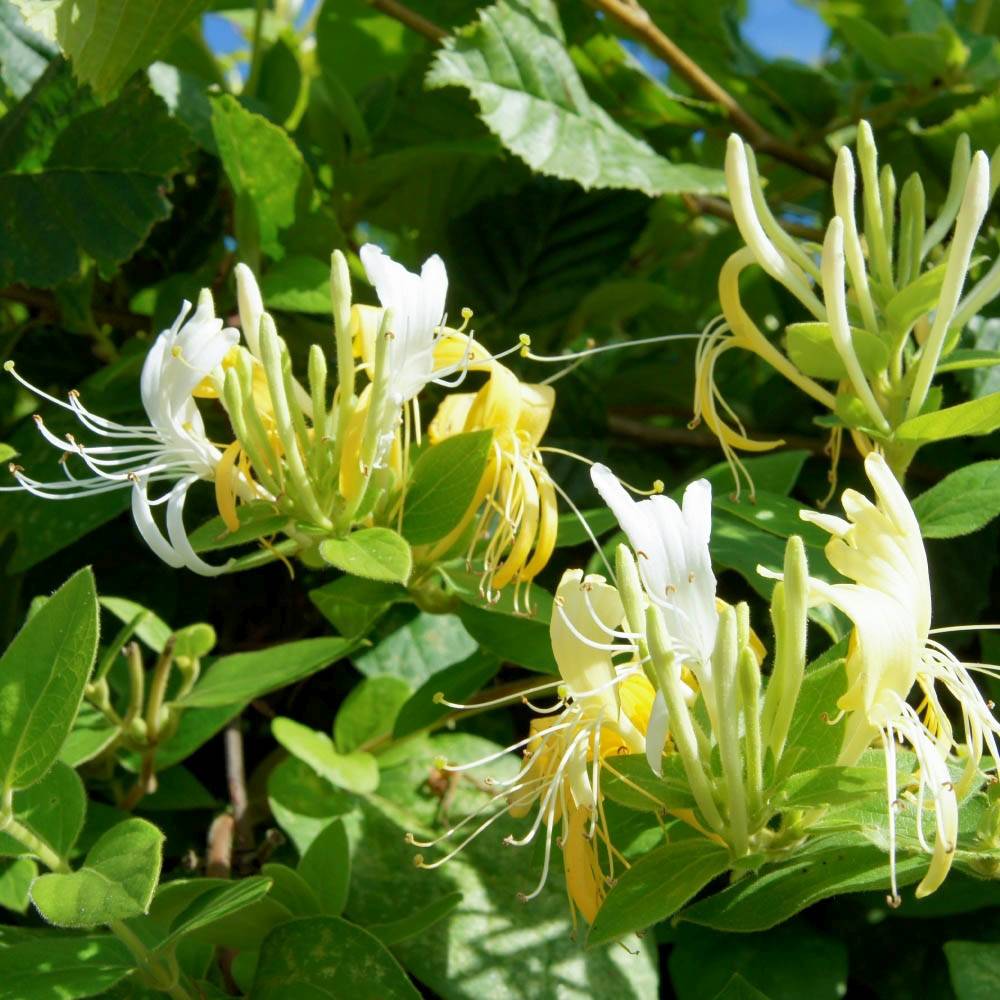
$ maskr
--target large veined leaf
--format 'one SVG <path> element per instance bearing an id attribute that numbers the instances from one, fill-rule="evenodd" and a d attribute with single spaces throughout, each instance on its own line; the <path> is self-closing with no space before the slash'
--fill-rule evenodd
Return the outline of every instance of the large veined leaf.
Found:
<path id="1" fill-rule="evenodd" d="M 980 529 L 1000 513 L 1000 459 L 972 464 L 954 472 L 915 499 L 913 507 L 920 522 L 922 535 L 929 538 L 948 538 L 971 533 Z"/>
<path id="2" fill-rule="evenodd" d="M 456 85 L 466 88 L 479 106 L 482 119 L 508 149 L 538 172 L 576 182 L 587 188 L 628 188 L 656 196 L 664 193 L 721 191 L 724 185 L 721 172 L 691 164 L 674 164 L 620 126 L 589 97 L 564 44 L 556 8 L 545 0 L 538 0 L 530 6 L 518 0 L 504 0 L 481 11 L 479 20 L 446 39 L 428 74 L 427 85 L 432 88 Z"/>
<path id="3" fill-rule="evenodd" d="M 23 13 L 30 27 L 57 44 L 71 60 L 78 79 L 102 96 L 110 95 L 135 71 L 151 62 L 193 19 L 209 6 L 209 0 L 13 0 Z"/>
<path id="4" fill-rule="evenodd" d="M 171 178 L 184 162 L 191 144 L 185 128 L 169 117 L 164 103 L 139 81 L 129 85 L 116 100 L 106 106 L 87 109 L 86 101 L 52 104 L 53 92 L 65 86 L 65 64 L 53 63 L 14 113 L 4 119 L 0 140 L 3 151 L 0 178 L 0 202 L 5 206 L 0 231 L 0 285 L 18 282 L 38 287 L 52 287 L 75 276 L 84 257 L 93 258 L 106 272 L 130 257 L 146 238 L 152 226 L 170 213 L 170 203 L 164 195 Z M 14 158 L 11 151 L 23 149 L 27 155 Z"/>

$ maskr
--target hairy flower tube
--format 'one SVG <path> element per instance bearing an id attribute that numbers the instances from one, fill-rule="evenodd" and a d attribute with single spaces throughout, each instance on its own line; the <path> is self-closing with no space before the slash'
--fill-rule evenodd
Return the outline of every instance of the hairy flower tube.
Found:
<path id="1" fill-rule="evenodd" d="M 183 511 L 189 488 L 199 480 L 212 481 L 225 476 L 229 491 L 246 500 L 269 495 L 245 468 L 230 467 L 231 445 L 221 449 L 209 439 L 195 397 L 221 391 L 224 364 L 239 341 L 239 330 L 228 328 L 215 316 L 212 295 L 205 289 L 194 312 L 186 301 L 173 325 L 156 338 L 145 359 L 140 380 L 140 394 L 149 424 L 127 426 L 88 411 L 75 389 L 62 401 L 25 382 L 9 361 L 5 367 L 21 384 L 43 399 L 74 414 L 84 431 L 101 443 L 83 444 L 70 435 L 62 440 L 48 430 L 40 416 L 34 417 L 40 433 L 53 447 L 64 453 L 63 466 L 66 478 L 62 481 L 40 482 L 15 465 L 11 469 L 19 485 L 3 490 L 22 489 L 45 499 L 73 499 L 125 488 L 132 490 L 132 513 L 139 532 L 156 555 L 173 568 L 185 567 L 203 575 L 215 575 L 226 568 L 206 563 L 192 548 L 183 523 Z M 157 523 L 153 508 L 165 505 L 166 534 Z M 90 473 L 81 477 L 72 472 L 71 462 L 78 459 Z M 151 499 L 150 488 L 166 484 L 166 491 Z"/>
<path id="2" fill-rule="evenodd" d="M 720 272 L 719 289 L 722 316 L 705 330 L 696 356 L 695 422 L 703 420 L 718 437 L 737 480 L 748 477 L 737 452 L 768 450 L 782 442 L 753 440 L 722 396 L 716 381 L 716 365 L 730 349 L 753 352 L 828 411 L 835 453 L 845 428 L 864 455 L 878 445 L 898 475 L 904 472 L 922 441 L 933 437 L 926 423 L 913 420 L 941 408 L 940 392 L 932 392 L 933 377 L 955 348 L 970 320 L 1000 293 L 1000 259 L 969 286 L 973 249 L 1000 175 L 1000 157 L 994 155 L 994 169 L 984 151 L 972 155 L 965 135 L 956 146 L 948 195 L 937 217 L 927 226 L 923 182 L 914 172 L 898 192 L 891 166 L 878 169 L 877 152 L 870 127 L 863 121 L 858 126 L 857 154 L 862 184 L 860 216 L 856 214 L 856 160 L 845 146 L 839 150 L 832 188 L 833 213 L 822 246 L 792 237 L 767 205 L 752 149 L 737 135 L 730 136 L 726 159 L 726 176 L 735 222 L 746 245 L 731 256 Z M 758 266 L 799 303 L 807 318 L 785 327 L 783 346 L 772 343 L 742 305 L 740 275 L 750 266 Z"/>
<path id="3" fill-rule="evenodd" d="M 811 600 L 833 604 L 847 615 L 854 625 L 846 666 L 848 686 L 837 705 L 847 716 L 839 764 L 853 765 L 874 740 L 884 747 L 886 760 L 893 904 L 899 900 L 895 879 L 895 814 L 906 802 L 896 792 L 895 743 L 905 743 L 914 751 L 919 767 L 915 809 L 921 845 L 933 855 L 928 870 L 915 893 L 922 898 L 940 887 L 952 864 L 958 838 L 958 803 L 974 788 L 987 749 L 996 768 L 999 725 L 965 665 L 931 635 L 931 598 L 927 562 L 917 520 L 903 491 L 882 455 L 872 452 L 864 463 L 875 494 L 875 503 L 853 490 L 844 491 L 842 502 L 847 519 L 806 511 L 802 516 L 832 534 L 825 551 L 832 566 L 853 582 L 831 584 L 811 578 Z M 927 809 L 933 813 L 935 832 L 933 847 L 924 839 L 923 820 Z M 962 721 L 958 732 L 948 717 L 948 701 L 956 708 Z M 921 702 L 915 707 L 908 701 L 915 692 Z"/>
<path id="4" fill-rule="evenodd" d="M 556 544 L 558 514 L 555 485 L 546 470 L 539 447 L 555 405 L 555 391 L 550 386 L 521 383 L 505 365 L 482 356 L 482 348 L 477 345 L 469 368 L 486 370 L 490 377 L 477 393 L 455 393 L 445 396 L 427 430 L 432 445 L 460 433 L 488 430 L 493 432 L 488 461 L 475 494 L 460 522 L 445 538 L 415 553 L 418 562 L 434 563 L 464 545 L 468 566 L 482 569 L 481 593 L 486 600 L 495 600 L 502 589 L 513 582 L 515 609 L 530 610 L 530 583 L 547 564 Z M 437 356 L 446 357 L 469 351 L 457 335 L 441 343 Z"/>
<path id="5" fill-rule="evenodd" d="M 431 842 L 421 842 L 409 836 L 409 842 L 425 848 L 448 842 L 476 820 L 479 824 L 443 857 L 430 863 L 418 854 L 416 864 L 427 869 L 441 866 L 502 816 L 534 817 L 526 833 L 505 839 L 508 846 L 524 847 L 541 835 L 544 839 L 544 862 L 536 889 L 520 897 L 526 901 L 538 896 L 546 884 L 557 827 L 570 901 L 588 923 L 592 923 L 614 875 L 615 866 L 627 867 L 627 863 L 614 846 L 604 812 L 600 778 L 610 756 L 622 753 L 643 753 L 654 690 L 634 658 L 636 648 L 629 633 L 621 629 L 625 610 L 619 592 L 602 577 L 571 570 L 565 573 L 557 589 L 550 629 L 551 642 L 561 680 L 534 690 L 558 690 L 558 701 L 544 709 L 538 708 L 527 738 L 481 760 L 447 767 L 453 774 L 468 771 L 524 748 L 524 762 L 511 779 L 490 781 L 497 793 L 479 810 Z M 628 657 L 621 666 L 614 659 L 621 653 Z"/>

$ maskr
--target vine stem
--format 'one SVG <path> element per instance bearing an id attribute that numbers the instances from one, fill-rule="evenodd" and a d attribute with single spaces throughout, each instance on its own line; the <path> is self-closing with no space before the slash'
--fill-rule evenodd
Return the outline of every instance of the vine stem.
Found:
<path id="1" fill-rule="evenodd" d="M 256 0 L 255 14 L 252 31 L 251 50 L 251 60 L 247 78 L 244 88 L 245 93 L 251 96 L 255 93 L 261 69 L 262 59 L 262 51 L 261 40 L 265 10 L 268 5 L 268 0 Z"/>
<path id="2" fill-rule="evenodd" d="M 726 89 L 719 84 L 670 38 L 657 25 L 646 9 L 634 0 L 586 0 L 590 4 L 621 24 L 642 41 L 650 50 L 693 87 L 708 99 L 720 105 L 727 113 L 732 123 L 756 149 L 816 177 L 829 181 L 833 173 L 832 165 L 818 161 L 800 149 L 781 140 L 753 118 Z"/>
<path id="3" fill-rule="evenodd" d="M 181 985 L 177 971 L 163 965 L 160 958 L 150 951 L 137 935 L 121 920 L 111 920 L 107 925 L 110 930 L 128 949 L 141 969 L 148 972 L 158 984 L 157 988 L 176 1000 L 193 1000 L 191 994 Z M 7 834 L 23 846 L 51 871 L 58 874 L 71 874 L 72 869 L 67 860 L 61 856 L 44 840 L 17 820 L 11 810 L 10 796 L 7 794 L 0 816 L 0 832 Z"/>

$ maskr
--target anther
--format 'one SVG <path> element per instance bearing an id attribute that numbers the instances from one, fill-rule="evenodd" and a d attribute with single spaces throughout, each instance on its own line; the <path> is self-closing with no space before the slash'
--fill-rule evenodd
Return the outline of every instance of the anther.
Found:
<path id="1" fill-rule="evenodd" d="M 3 367 L 5 371 L 9 373 L 14 371 L 15 365 L 13 360 L 9 360 L 4 363 Z"/>
<path id="2" fill-rule="evenodd" d="M 434 758 L 433 765 L 437 770 L 446 770 L 448 767 L 447 759 L 439 755 Z"/>
<path id="3" fill-rule="evenodd" d="M 898 894 L 893 894 L 891 895 L 887 895 L 886 900 L 889 907 L 893 909 L 897 909 L 901 906 L 902 900 Z"/>
<path id="4" fill-rule="evenodd" d="M 431 701 L 435 704 L 442 704 L 444 700 L 444 693 L 438 690 L 433 696 Z"/>
<path id="5" fill-rule="evenodd" d="M 950 792 L 954 790 L 954 786 L 952 782 L 947 781 L 942 783 L 941 787 L 943 791 Z"/>
<path id="6" fill-rule="evenodd" d="M 652 488 L 652 492 L 655 494 L 661 494 L 664 492 L 665 486 L 663 481 L 659 479 L 654 481 Z"/>
<path id="7" fill-rule="evenodd" d="M 424 868 L 424 857 L 420 854 L 415 854 L 413 860 L 414 866 L 418 868 Z"/>

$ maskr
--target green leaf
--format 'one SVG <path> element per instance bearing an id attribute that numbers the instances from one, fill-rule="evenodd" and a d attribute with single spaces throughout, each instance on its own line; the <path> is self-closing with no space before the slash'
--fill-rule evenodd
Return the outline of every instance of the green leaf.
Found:
<path id="1" fill-rule="evenodd" d="M 170 931 L 157 946 L 163 950 L 172 949 L 182 938 L 188 938 L 192 943 L 251 949 L 256 947 L 274 925 L 290 918 L 289 910 L 268 897 L 271 880 L 263 877 L 253 877 L 235 882 L 214 878 L 178 879 L 162 884 L 157 891 L 149 912 L 149 922 Z"/>
<path id="2" fill-rule="evenodd" d="M 0 909 L 6 909 L 23 915 L 27 912 L 30 902 L 29 892 L 31 884 L 38 874 L 38 866 L 32 858 L 14 858 L 6 861 L 0 861 Z"/>
<path id="3" fill-rule="evenodd" d="M 712 193 L 725 189 L 721 172 L 692 164 L 675 164 L 653 151 L 651 147 L 625 130 L 591 99 L 565 47 L 556 7 L 545 0 L 537 0 L 533 7 L 503 1 L 480 11 L 478 20 L 443 41 L 425 81 L 429 89 L 458 85 L 466 89 L 478 105 L 483 121 L 508 149 L 539 173 L 577 182 L 585 188 L 625 188 L 641 191 L 650 196 L 681 192 Z"/>
<path id="4" fill-rule="evenodd" d="M 412 553 L 406 540 L 394 531 L 385 527 L 360 528 L 344 538 L 329 538 L 320 543 L 319 550 L 321 557 L 328 563 L 351 575 L 377 581 L 407 583 L 412 569 Z"/>
<path id="5" fill-rule="evenodd" d="M 250 906 L 266 896 L 271 886 L 271 880 L 262 876 L 252 876 L 233 883 L 216 880 L 192 880 L 192 886 L 203 887 L 205 891 L 201 893 L 179 912 L 172 922 L 170 933 L 157 947 L 161 950 L 166 950 L 184 937 L 206 928 Z M 162 888 L 158 894 L 150 912 L 155 913 L 161 905 Z"/>
<path id="6" fill-rule="evenodd" d="M 41 781 L 15 793 L 13 800 L 13 814 L 22 825 L 48 845 L 61 857 L 68 856 L 83 828 L 87 803 L 84 785 L 77 773 L 63 762 L 57 761 Z M 26 855 L 32 853 L 7 834 L 0 833 L 0 855 Z"/>
<path id="7" fill-rule="evenodd" d="M 1000 990 L 1000 944 L 963 941 L 950 941 L 943 944 L 952 984 L 957 1000 L 993 1000 Z"/>
<path id="8" fill-rule="evenodd" d="M 180 765 L 157 771 L 157 782 L 155 791 L 143 797 L 141 807 L 144 812 L 175 812 L 189 810 L 209 810 L 218 808 L 219 802 L 198 779 L 185 767 Z"/>
<path id="9" fill-rule="evenodd" d="M 482 688 L 500 669 L 500 659 L 494 654 L 477 648 L 470 656 L 435 673 L 427 679 L 400 709 L 393 726 L 393 736 L 398 739 L 431 725 L 448 715 L 453 710 L 436 699 L 439 692 L 446 700 L 456 703 L 463 703 Z"/>
<path id="10" fill-rule="evenodd" d="M 710 996 L 730 1000 L 751 1000 L 802 997 L 811 1000 L 837 1000 L 847 994 L 848 954 L 844 942 L 800 923 L 774 929 L 766 934 L 731 936 L 688 924 L 680 924 L 669 959 L 670 977 L 678 1000 L 699 1000 Z"/>
<path id="11" fill-rule="evenodd" d="M 173 633 L 173 629 L 153 612 L 139 604 L 126 598 L 102 596 L 99 600 L 101 606 L 125 624 L 131 624 L 140 614 L 142 617 L 135 631 L 135 635 L 152 650 L 158 653 L 162 652 L 168 639 Z"/>
<path id="12" fill-rule="evenodd" d="M 309 676 L 348 655 L 357 643 L 353 640 L 336 637 L 327 637 L 302 640 L 252 652 L 233 654 L 213 661 L 191 691 L 180 703 L 186 707 L 214 708 L 232 704 L 245 703 Z"/>
<path id="13" fill-rule="evenodd" d="M 328 317 L 331 313 L 330 280 L 330 261 L 296 255 L 277 262 L 265 273 L 260 283 L 262 296 L 269 310 L 298 312 Z"/>
<path id="14" fill-rule="evenodd" d="M 602 788 L 609 798 L 635 810 L 649 812 L 692 810 L 695 804 L 679 756 L 674 754 L 662 758 L 662 777 L 653 773 L 644 754 L 616 757 L 607 761 L 606 774 L 602 779 Z"/>
<path id="15" fill-rule="evenodd" d="M 23 627 L 0 659 L 0 789 L 24 788 L 41 779 L 53 764 L 71 728 L 82 699 L 84 686 L 96 656 L 98 628 L 97 598 L 93 576 L 88 567 L 79 571 L 62 586 Z"/>
<path id="16" fill-rule="evenodd" d="M 714 1000 L 772 1000 L 767 995 L 756 988 L 738 973 L 734 973 L 720 992 L 715 996 Z"/>
<path id="17" fill-rule="evenodd" d="M 399 942 L 418 935 L 447 916 L 461 903 L 463 898 L 461 892 L 452 892 L 432 902 L 415 913 L 391 922 L 370 925 L 367 929 L 384 944 L 391 947 Z"/>
<path id="18" fill-rule="evenodd" d="M 844 694 L 847 684 L 843 660 L 837 659 L 821 667 L 808 666 L 805 673 L 790 725 L 787 746 L 802 749 L 795 762 L 797 770 L 806 771 L 832 764 L 836 759 L 843 737 L 843 726 L 829 724 L 837 716 L 837 701 Z"/>
<path id="19" fill-rule="evenodd" d="M 300 853 L 303 857 L 332 820 L 349 812 L 354 808 L 354 799 L 345 792 L 334 787 L 303 761 L 293 757 L 282 761 L 269 775 L 267 785 L 268 803 L 278 824 L 288 833 Z"/>
<path id="20" fill-rule="evenodd" d="M 290 994 L 320 998 L 350 997 L 359 1000 L 418 1000 L 420 996 L 394 958 L 375 937 L 363 929 L 337 917 L 324 916 L 296 919 L 276 927 L 264 940 L 252 988 L 249 994 L 250 1000 L 286 1000 Z"/>
<path id="21" fill-rule="evenodd" d="M 361 673 L 369 677 L 387 675 L 398 677 L 414 685 L 420 684 L 451 665 L 468 657 L 476 651 L 476 641 L 465 628 L 459 616 L 432 614 L 421 612 L 377 643 L 374 648 L 354 658 L 355 665 Z"/>
<path id="22" fill-rule="evenodd" d="M 779 804 L 781 809 L 800 809 L 849 803 L 884 789 L 886 782 L 885 767 L 863 766 L 847 767 L 835 765 L 826 765 L 810 770 L 797 769 L 781 786 Z"/>
<path id="23" fill-rule="evenodd" d="M 758 489 L 753 500 L 744 495 L 738 502 L 723 494 L 713 496 L 713 506 L 785 540 L 792 535 L 799 535 L 807 544 L 821 549 L 829 539 L 829 535 L 800 517 L 800 511 L 807 509 L 801 502 L 785 496 Z"/>
<path id="24" fill-rule="evenodd" d="M 963 349 L 952 351 L 937 365 L 936 373 L 951 371 L 970 370 L 980 368 L 993 367 L 1000 364 L 1000 351 L 979 349 Z"/>
<path id="25" fill-rule="evenodd" d="M 351 753 L 363 744 L 391 734 L 397 716 L 404 703 L 409 699 L 412 692 L 411 686 L 403 679 L 389 675 L 365 678 L 352 690 L 338 710 L 334 720 L 334 737 L 338 750 L 342 753 Z"/>
<path id="26" fill-rule="evenodd" d="M 183 164 L 191 144 L 185 129 L 170 118 L 164 105 L 140 80 L 130 84 L 117 100 L 105 106 L 57 117 L 54 136 L 40 149 L 32 143 L 33 130 L 49 126 L 51 110 L 42 104 L 47 88 L 58 84 L 56 63 L 19 107 L 19 115 L 6 118 L 0 136 L 6 151 L 26 140 L 36 162 L 4 163 L 0 178 L 0 201 L 7 206 L 3 222 L 3 249 L 0 253 L 0 286 L 18 282 L 37 287 L 53 287 L 79 274 L 84 258 L 94 258 L 106 274 L 130 257 L 145 240 L 154 224 L 168 216 L 171 206 L 166 196 L 172 176 Z M 116 135 L 116 142 L 106 142 L 107 135 Z"/>
<path id="27" fill-rule="evenodd" d="M 601 906 L 587 939 L 588 947 L 616 940 L 632 932 L 641 930 L 671 916 L 708 883 L 729 867 L 729 854 L 727 849 L 702 838 L 694 838 L 664 845 L 643 856 L 620 877 Z"/>
<path id="28" fill-rule="evenodd" d="M 156 762 L 158 769 L 164 770 L 184 760 L 215 735 L 233 718 L 239 714 L 245 706 L 243 702 L 208 708 L 202 708 L 187 710 L 182 713 L 177 728 L 158 748 Z M 138 770 L 138 758 L 135 756 L 129 759 L 134 770 Z"/>
<path id="29" fill-rule="evenodd" d="M 47 934 L 36 939 L 30 939 L 0 948 L 0 980 L 8 997 L 29 1000 L 80 1000 L 103 995 L 135 968 L 134 960 L 125 945 L 112 936 L 61 936 Z"/>
<path id="30" fill-rule="evenodd" d="M 260 501 L 242 505 L 236 509 L 240 525 L 236 531 L 231 531 L 221 517 L 215 517 L 201 525 L 190 534 L 189 539 L 194 550 L 199 553 L 214 551 L 248 543 L 279 533 L 289 522 L 287 515 L 276 514 L 273 505 L 266 502 Z M 273 303 L 268 302 L 269 309 Z"/>
<path id="31" fill-rule="evenodd" d="M 212 127 L 220 158 L 235 195 L 238 235 L 241 226 L 254 232 L 261 253 L 278 261 L 289 254 L 304 253 L 320 258 L 329 254 L 330 249 L 342 243 L 342 237 L 331 215 L 313 208 L 314 192 L 313 179 L 300 151 L 286 132 L 263 117 L 245 108 L 231 95 L 223 95 L 212 99 Z M 241 245 L 241 253 L 249 260 L 255 256 L 254 247 Z"/>
<path id="32" fill-rule="evenodd" d="M 439 734 L 412 746 L 411 759 L 384 772 L 378 795 L 358 802 L 358 813 L 345 823 L 353 846 L 350 900 L 346 911 L 365 927 L 397 921 L 401 914 L 414 914 L 449 893 L 461 892 L 464 900 L 444 919 L 393 947 L 393 952 L 427 992 L 454 1000 L 479 1000 L 483 997 L 559 996 L 641 998 L 658 996 L 655 952 L 646 941 L 630 956 L 618 945 L 586 951 L 573 938 L 562 869 L 555 844 L 547 884 L 527 906 L 517 896 L 535 889 L 541 872 L 541 850 L 503 846 L 505 837 L 524 837 L 532 819 L 515 820 L 505 814 L 441 868 L 431 871 L 415 869 L 399 846 L 406 831 L 429 841 L 488 802 L 490 794 L 477 786 L 489 775 L 500 781 L 516 775 L 522 759 L 511 754 L 475 770 L 456 785 L 444 817 L 439 799 L 426 793 L 427 776 L 437 757 L 466 763 L 501 750 L 490 741 L 458 732 Z M 429 863 L 445 854 L 440 848 L 422 851 Z"/>
<path id="33" fill-rule="evenodd" d="M 448 535 L 461 521 L 475 498 L 486 467 L 493 436 L 492 429 L 456 435 L 424 450 L 415 464 L 406 490 L 402 532 L 411 545 L 423 545 L 438 541 Z"/>
<path id="34" fill-rule="evenodd" d="M 846 893 L 889 889 L 889 860 L 886 852 L 851 835 L 823 837 L 801 850 L 794 861 L 760 873 L 754 878 L 746 877 L 719 893 L 695 904 L 683 911 L 680 918 L 719 930 L 744 932 L 768 930 L 819 900 Z M 921 879 L 927 868 L 927 856 L 902 856 L 897 859 L 897 878 L 900 887 Z"/>
<path id="35" fill-rule="evenodd" d="M 903 422 L 895 431 L 895 438 L 900 441 L 919 444 L 965 436 L 989 434 L 1000 427 L 1000 392 L 989 395 L 933 412 L 924 413 Z"/>
<path id="36" fill-rule="evenodd" d="M 322 912 L 318 898 L 312 888 L 298 872 L 285 865 L 271 862 L 262 866 L 261 873 L 272 881 L 269 897 L 286 908 L 294 916 L 318 916 Z"/>
<path id="37" fill-rule="evenodd" d="M 574 511 L 559 516 L 556 546 L 561 548 L 579 545 L 590 541 L 590 535 L 598 538 L 619 524 L 609 508 L 603 507 L 589 510 L 581 510 L 579 517 Z M 586 521 L 590 534 L 582 523 L 580 517 Z"/>
<path id="38" fill-rule="evenodd" d="M 407 591 L 399 585 L 367 580 L 357 577 L 343 576 L 309 592 L 310 599 L 324 616 L 331 622 L 339 633 L 345 636 L 364 636 L 393 603 L 407 600 Z"/>
<path id="39" fill-rule="evenodd" d="M 164 836 L 155 826 L 140 818 L 131 818 L 116 825 L 102 835 L 90 850 L 81 869 L 68 874 L 52 873 L 41 876 L 32 886 L 32 900 L 44 918 L 56 926 L 86 928 L 136 916 L 148 910 L 160 873 Z"/>
<path id="40" fill-rule="evenodd" d="M 835 345 L 829 323 L 822 322 L 804 322 L 787 325 L 786 330 L 788 356 L 802 372 L 813 377 L 839 381 L 848 377 L 846 369 Z M 851 327 L 851 337 L 854 351 L 865 374 L 871 377 L 885 370 L 889 357 L 888 349 L 878 337 L 863 329 Z"/>
<path id="41" fill-rule="evenodd" d="M 781 451 L 755 458 L 741 459 L 744 465 L 754 481 L 756 488 L 772 494 L 788 496 L 794 487 L 809 453 L 802 450 Z M 733 486 L 733 476 L 731 467 L 725 462 L 721 462 L 702 473 L 700 477 L 709 480 L 715 493 L 731 491 Z"/>
<path id="42" fill-rule="evenodd" d="M 458 613 L 462 623 L 468 632 L 480 645 L 505 661 L 544 673 L 557 674 L 558 670 L 551 647 L 548 623 L 535 619 L 503 614 L 492 609 L 463 604 Z"/>
<path id="43" fill-rule="evenodd" d="M 346 906 L 350 881 L 350 848 L 344 824 L 340 819 L 334 819 L 321 830 L 303 853 L 298 865 L 298 872 L 316 891 L 323 913 L 333 916 L 340 916 Z"/>
<path id="44" fill-rule="evenodd" d="M 14 0 L 24 13 L 31 27 L 58 45 L 71 60 L 76 76 L 101 96 L 109 96 L 137 70 L 153 61 L 209 4 L 209 0 L 92 0 L 85 4 L 67 0 Z"/>
<path id="45" fill-rule="evenodd" d="M 341 754 L 337 752 L 330 737 L 288 718 L 278 717 L 272 721 L 271 728 L 275 739 L 288 751 L 311 767 L 318 774 L 338 787 L 361 794 L 371 793 L 378 787 L 379 775 L 377 762 L 371 754 L 360 752 Z"/>
<path id="46" fill-rule="evenodd" d="M 1000 460 L 989 460 L 968 465 L 952 473 L 916 498 L 912 504 L 920 524 L 922 536 L 929 538 L 952 538 L 978 531 L 1000 514 Z"/>
<path id="47" fill-rule="evenodd" d="M 927 315 L 935 309 L 939 301 L 946 268 L 944 263 L 923 273 L 915 280 L 895 294 L 886 305 L 884 311 L 885 320 L 895 338 L 902 338 L 920 317 Z"/>

